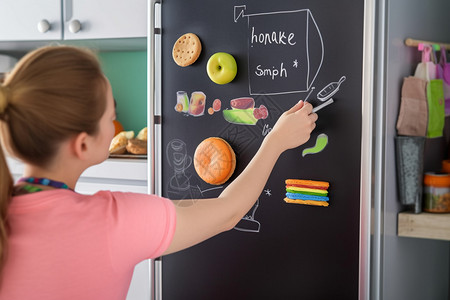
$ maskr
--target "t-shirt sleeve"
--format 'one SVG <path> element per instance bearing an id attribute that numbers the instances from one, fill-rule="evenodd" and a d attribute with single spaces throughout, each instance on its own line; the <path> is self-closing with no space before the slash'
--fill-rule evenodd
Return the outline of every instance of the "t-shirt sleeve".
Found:
<path id="1" fill-rule="evenodd" d="M 110 192 L 110 202 L 107 208 L 108 212 L 107 219 L 111 259 L 116 263 L 135 264 L 143 260 L 159 257 L 169 247 L 174 235 L 176 224 L 176 214 L 174 204 L 168 199 L 152 195 L 132 193 Z"/>

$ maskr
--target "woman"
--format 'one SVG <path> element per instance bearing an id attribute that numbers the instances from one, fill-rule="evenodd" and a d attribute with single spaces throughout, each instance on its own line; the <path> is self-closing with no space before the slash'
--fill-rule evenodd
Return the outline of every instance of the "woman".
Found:
<path id="1" fill-rule="evenodd" d="M 282 115 L 246 169 L 215 199 L 199 199 L 190 207 L 174 206 L 170 200 L 151 195 L 102 191 L 92 195 L 82 195 L 73 191 L 78 179 L 86 168 L 104 161 L 108 156 L 109 145 L 114 134 L 115 108 L 110 84 L 102 72 L 97 58 L 87 50 L 68 46 L 53 46 L 35 50 L 24 57 L 6 78 L 0 89 L 0 135 L 2 143 L 0 150 L 0 238 L 1 274 L 0 299 L 125 299 L 134 267 L 140 261 L 179 251 L 196 244 L 224 231 L 232 229 L 257 200 L 279 155 L 285 150 L 299 146 L 308 140 L 318 118 L 310 105 L 301 101 Z M 15 184 L 6 164 L 3 149 L 25 163 L 24 177 Z"/>

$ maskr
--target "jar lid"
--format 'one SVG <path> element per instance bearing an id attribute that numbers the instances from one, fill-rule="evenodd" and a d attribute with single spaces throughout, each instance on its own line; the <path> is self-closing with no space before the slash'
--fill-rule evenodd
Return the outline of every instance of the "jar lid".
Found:
<path id="1" fill-rule="evenodd" d="M 450 159 L 446 160 L 443 160 L 442 163 L 442 172 L 445 173 L 450 173 Z"/>
<path id="2" fill-rule="evenodd" d="M 450 187 L 450 174 L 445 173 L 441 174 L 433 173 L 425 173 L 424 178 L 424 184 L 429 186 L 442 187 Z"/>

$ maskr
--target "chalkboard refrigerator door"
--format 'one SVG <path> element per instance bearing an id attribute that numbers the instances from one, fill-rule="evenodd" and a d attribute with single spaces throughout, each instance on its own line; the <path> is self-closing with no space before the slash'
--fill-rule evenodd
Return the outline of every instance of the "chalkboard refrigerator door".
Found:
<path id="1" fill-rule="evenodd" d="M 370 151 L 366 151 L 371 117 L 366 112 L 371 100 L 366 91 L 371 82 L 367 53 L 367 1 L 349 0 L 309 1 L 287 0 L 271 1 L 249 0 L 217 1 L 149 0 L 150 5 L 157 3 L 160 10 L 160 24 L 149 24 L 156 37 L 149 40 L 150 91 L 157 103 L 149 108 L 149 123 L 157 139 L 150 169 L 157 193 L 176 201 L 177 206 L 194 206 L 197 199 L 215 197 L 242 172 L 280 115 L 302 98 L 320 107 L 317 126 L 308 142 L 300 147 L 286 152 L 281 156 L 256 203 L 233 229 L 191 248 L 153 261 L 153 299 L 175 300 L 184 299 L 363 299 L 367 294 L 368 235 L 364 211 L 367 207 L 366 166 L 370 164 Z M 223 185 L 211 185 L 202 180 L 194 169 L 194 153 L 198 145 L 207 137 L 219 137 L 227 141 L 235 151 L 237 163 L 234 175 Z M 287 203 L 285 179 L 303 179 L 329 182 L 327 207 Z M 210 57 L 217 52 L 229 53 L 236 59 L 238 70 L 234 80 L 226 84 L 216 84 L 208 76 L 206 66 Z M 191 65 L 183 67 L 174 62 L 173 46 L 184 33 L 194 33 L 201 41 L 201 54 Z"/>

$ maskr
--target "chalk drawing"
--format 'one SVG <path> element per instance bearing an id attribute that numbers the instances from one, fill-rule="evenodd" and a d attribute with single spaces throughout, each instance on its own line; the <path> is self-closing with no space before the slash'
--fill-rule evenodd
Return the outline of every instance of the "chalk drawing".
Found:
<path id="1" fill-rule="evenodd" d="M 314 91 L 315 87 L 312 87 L 309 92 L 305 98 L 306 99 L 302 99 L 306 102 L 307 101 L 313 91 Z"/>
<path id="2" fill-rule="evenodd" d="M 335 94 L 339 91 L 339 88 L 342 83 L 346 80 L 346 76 L 342 76 L 338 82 L 331 82 L 320 91 L 319 91 L 316 98 L 323 102 L 328 100 L 329 99 Z"/>
<path id="3" fill-rule="evenodd" d="M 174 203 L 179 206 L 190 206 L 196 203 L 196 199 L 200 199 L 205 197 L 205 193 L 218 189 L 223 189 L 222 186 L 204 189 L 202 190 L 198 184 L 192 184 L 192 173 L 188 171 L 192 164 L 192 156 L 187 154 L 187 147 L 185 142 L 179 139 L 173 139 L 167 144 L 166 151 L 166 158 L 170 167 L 173 168 L 173 175 L 169 180 L 167 187 L 167 192 L 168 198 L 175 200 Z M 175 201 L 180 200 L 182 201 Z"/>
<path id="4" fill-rule="evenodd" d="M 247 215 L 244 216 L 241 220 L 234 228 L 236 230 L 245 232 L 249 232 L 258 233 L 260 230 L 261 225 L 259 221 L 255 220 L 255 214 L 259 206 L 260 202 L 259 198 Z"/>
<path id="5" fill-rule="evenodd" d="M 309 154 L 315 154 L 320 152 L 324 150 L 328 143 L 328 137 L 326 134 L 322 133 L 317 136 L 315 146 L 310 148 L 307 148 L 302 151 L 302 156 L 304 157 Z"/>
<path id="6" fill-rule="evenodd" d="M 246 5 L 234 6 L 234 23 L 243 18 L 248 18 L 248 47 L 249 89 L 250 95 L 261 95 L 265 94 L 272 95 L 305 92 L 309 91 L 321 68 L 324 56 L 324 49 L 323 40 L 318 25 L 309 9 L 256 13 L 250 14 L 246 12 Z"/>

